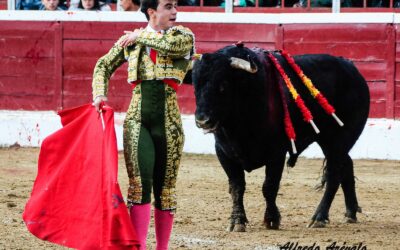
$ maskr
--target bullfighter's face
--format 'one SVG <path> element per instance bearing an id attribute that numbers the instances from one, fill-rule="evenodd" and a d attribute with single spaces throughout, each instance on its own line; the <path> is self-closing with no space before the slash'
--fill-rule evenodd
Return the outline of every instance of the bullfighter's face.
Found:
<path id="1" fill-rule="evenodd" d="M 175 0 L 159 0 L 159 3 L 156 10 L 149 8 L 148 13 L 150 17 L 150 23 L 152 27 L 158 31 L 161 30 L 166 30 L 174 26 L 177 16 L 177 1 Z"/>
<path id="2" fill-rule="evenodd" d="M 196 114 L 195 112 L 196 125 L 201 128 L 206 132 L 215 132 L 219 125 L 229 113 L 233 103 L 229 103 L 230 90 L 229 86 L 232 81 L 232 76 L 229 58 L 221 54 L 204 54 L 201 60 L 197 61 L 194 66 L 193 73 L 193 79 L 196 101 Z"/>

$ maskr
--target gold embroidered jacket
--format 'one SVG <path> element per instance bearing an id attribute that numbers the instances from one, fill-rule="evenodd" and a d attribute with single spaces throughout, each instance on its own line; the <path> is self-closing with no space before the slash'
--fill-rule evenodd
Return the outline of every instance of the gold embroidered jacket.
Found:
<path id="1" fill-rule="evenodd" d="M 162 79 L 166 78 L 175 79 L 181 84 L 188 70 L 190 62 L 190 57 L 194 52 L 194 36 L 190 29 L 180 26 L 174 26 L 166 31 L 164 35 L 143 30 L 136 40 L 135 44 L 124 48 L 119 45 L 119 41 L 125 36 L 122 36 L 114 45 L 107 54 L 100 58 L 95 66 L 92 85 L 93 89 L 93 98 L 107 95 L 109 78 L 116 69 L 126 61 L 128 62 L 128 82 L 133 82 L 139 79 L 143 80 Z M 155 65 L 146 51 L 146 47 L 150 47 L 158 51 Z"/>

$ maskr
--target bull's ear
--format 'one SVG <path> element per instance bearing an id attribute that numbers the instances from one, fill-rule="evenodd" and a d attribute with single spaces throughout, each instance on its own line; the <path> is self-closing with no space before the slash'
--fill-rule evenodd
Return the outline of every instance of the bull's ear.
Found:
<path id="1" fill-rule="evenodd" d="M 255 73 L 259 70 L 258 69 L 256 65 L 250 57 L 248 58 L 250 59 L 249 61 L 239 58 L 235 57 L 231 57 L 230 59 L 230 63 L 231 67 L 244 70 L 250 73 Z"/>
<path id="2" fill-rule="evenodd" d="M 211 59 L 211 54 L 207 53 L 204 53 L 203 55 L 202 53 L 201 60 L 207 60 Z"/>

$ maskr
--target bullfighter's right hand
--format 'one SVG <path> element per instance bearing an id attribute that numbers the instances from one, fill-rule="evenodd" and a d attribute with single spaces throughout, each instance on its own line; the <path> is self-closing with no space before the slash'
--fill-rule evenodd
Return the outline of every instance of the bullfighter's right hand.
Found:
<path id="1" fill-rule="evenodd" d="M 125 48 L 129 46 L 130 46 L 135 43 L 137 38 L 143 30 L 141 27 L 140 29 L 136 29 L 132 32 L 133 31 L 124 31 L 125 35 L 119 42 L 119 45 Z"/>
<path id="2" fill-rule="evenodd" d="M 102 102 L 106 102 L 108 100 L 107 97 L 103 96 L 97 96 L 94 100 L 93 104 L 98 112 L 101 112 L 101 108 L 100 105 Z"/>

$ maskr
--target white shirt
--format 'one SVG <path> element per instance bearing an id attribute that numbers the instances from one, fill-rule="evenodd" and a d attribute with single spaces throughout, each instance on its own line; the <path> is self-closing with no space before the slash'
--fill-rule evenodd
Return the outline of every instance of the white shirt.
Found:
<path id="1" fill-rule="evenodd" d="M 157 33 L 159 31 L 157 31 L 150 26 L 150 25 L 149 23 L 145 29 L 145 31 L 153 33 Z M 146 47 L 146 51 L 150 57 L 150 49 L 151 49 L 150 47 Z M 160 33 L 163 34 L 166 32 L 163 30 L 161 30 Z"/>

